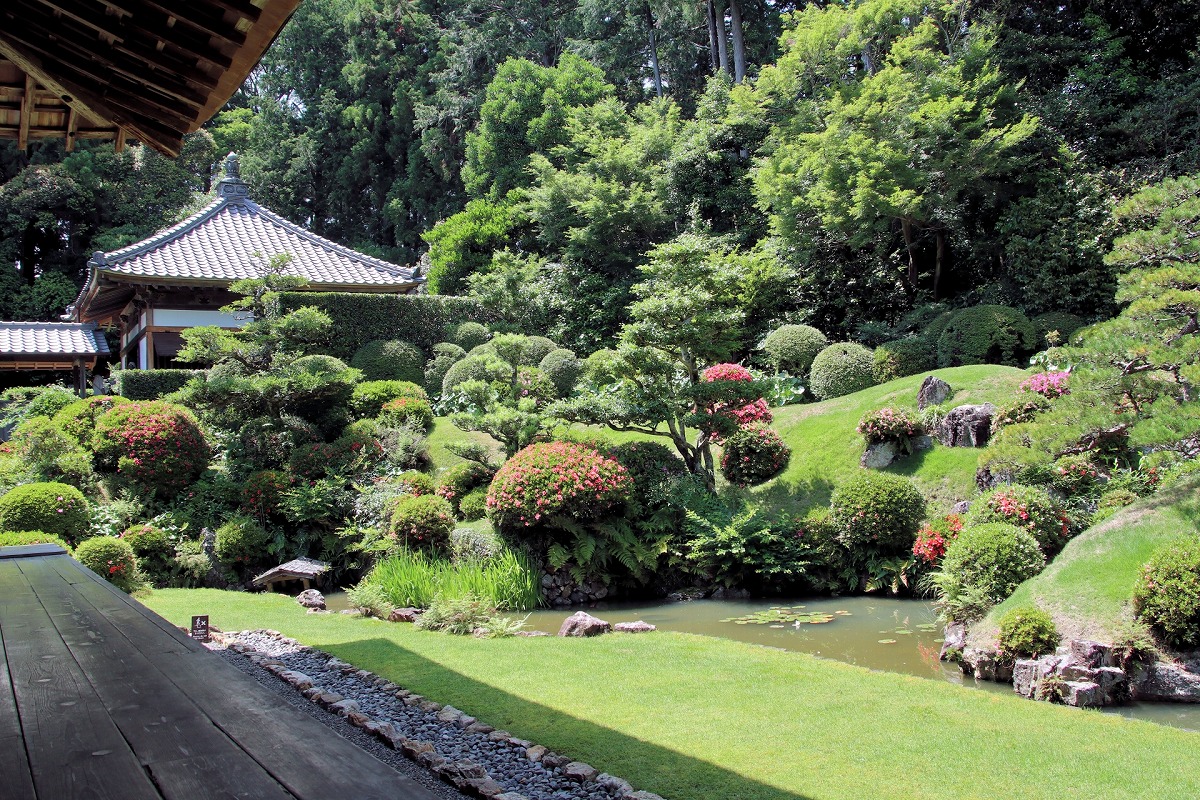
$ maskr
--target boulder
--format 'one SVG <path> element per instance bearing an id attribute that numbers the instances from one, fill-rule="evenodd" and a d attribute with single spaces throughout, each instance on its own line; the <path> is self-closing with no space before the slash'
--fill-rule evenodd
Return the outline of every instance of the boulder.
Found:
<path id="1" fill-rule="evenodd" d="M 1108 667 L 1115 666 L 1117 662 L 1114 658 L 1112 647 L 1101 643 L 1088 640 L 1071 640 L 1068 644 L 1068 649 L 1071 662 L 1078 665 L 1091 668 Z"/>
<path id="2" fill-rule="evenodd" d="M 1062 686 L 1061 699 L 1066 705 L 1083 708 L 1099 708 L 1102 704 L 1102 693 L 1098 684 L 1084 681 L 1065 681 Z"/>
<path id="3" fill-rule="evenodd" d="M 1019 659 L 1014 663 L 1013 674 L 1013 686 L 1016 693 L 1027 698 L 1034 698 L 1038 683 L 1038 662 L 1033 659 Z"/>
<path id="4" fill-rule="evenodd" d="M 860 466 L 869 469 L 884 469 L 895 461 L 899 453 L 899 449 L 896 443 L 892 441 L 884 441 L 872 444 L 867 447 L 860 459 Z"/>
<path id="5" fill-rule="evenodd" d="M 943 661 L 957 661 L 961 659 L 963 651 L 966 645 L 967 629 L 963 623 L 954 622 L 947 625 L 943 633 L 943 642 L 938 658 Z"/>
<path id="6" fill-rule="evenodd" d="M 656 631 L 656 626 L 644 622 L 638 619 L 638 621 L 617 623 L 614 627 L 614 631 L 626 633 L 641 633 Z"/>
<path id="7" fill-rule="evenodd" d="M 579 783 L 585 783 L 594 779 L 600 773 L 595 768 L 583 762 L 574 761 L 564 765 L 561 769 L 562 775 L 569 780 Z"/>
<path id="8" fill-rule="evenodd" d="M 918 392 L 918 410 L 924 410 L 927 406 L 939 405 L 947 400 L 952 395 L 952 387 L 942 379 L 929 375 L 922 383 Z"/>
<path id="9" fill-rule="evenodd" d="M 1145 671 L 1136 690 L 1137 699 L 1192 703 L 1200 702 L 1200 674 L 1187 669 L 1182 665 L 1159 661 L 1149 666 Z"/>
<path id="10" fill-rule="evenodd" d="M 326 610 L 326 603 L 325 599 L 321 593 L 315 589 L 306 589 L 296 597 L 296 601 L 302 606 L 309 609 Z"/>
<path id="11" fill-rule="evenodd" d="M 588 637 L 610 632 L 612 625 L 580 610 L 564 621 L 558 633 L 560 637 Z"/>
<path id="12" fill-rule="evenodd" d="M 415 622 L 421 613 L 420 609 L 407 607 L 403 608 L 396 608 L 388 615 L 388 621 L 393 622 L 404 622 L 411 623 Z"/>
<path id="13" fill-rule="evenodd" d="M 949 412 L 938 428 L 938 439 L 944 446 L 959 447 L 982 447 L 986 445 L 990 436 L 991 424 L 996 408 L 991 402 L 980 405 L 965 405 L 956 407 Z"/>

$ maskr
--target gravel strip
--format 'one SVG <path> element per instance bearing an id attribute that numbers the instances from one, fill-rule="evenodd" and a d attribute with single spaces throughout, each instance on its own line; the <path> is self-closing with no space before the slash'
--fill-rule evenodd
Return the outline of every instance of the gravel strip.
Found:
<path id="1" fill-rule="evenodd" d="M 375 675 L 273 631 L 246 631 L 219 634 L 213 647 L 234 664 L 276 691 L 384 761 L 450 799 L 465 796 L 448 788 L 452 785 L 470 796 L 511 800 L 663 800 L 652 793 L 634 790 L 626 781 L 496 729 L 450 706 L 445 706 L 399 687 Z"/>

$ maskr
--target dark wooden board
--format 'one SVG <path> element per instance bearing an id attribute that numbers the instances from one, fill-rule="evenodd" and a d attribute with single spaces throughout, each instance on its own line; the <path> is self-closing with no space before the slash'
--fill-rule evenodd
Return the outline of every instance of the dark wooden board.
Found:
<path id="1" fill-rule="evenodd" d="M 31 771 L 26 752 L 19 717 L 11 683 L 4 643 L 4 630 L 6 621 L 13 612 L 0 597 L 0 786 L 4 787 L 4 797 L 14 800 L 25 800 L 35 797 Z M 5 579 L 0 573 L 0 581 Z"/>
<path id="2" fill-rule="evenodd" d="M 161 797 L 108 714 L 67 647 L 19 566 L 47 558 L 64 558 L 55 556 L 0 561 L 0 602 L 5 608 L 5 650 L 12 687 L 21 722 L 36 794 L 43 798 L 112 798 L 116 800 L 156 800 Z M 71 588 L 56 576 L 55 581 L 39 588 L 40 592 L 68 592 Z"/>
<path id="3" fill-rule="evenodd" d="M 40 597 L 59 633 L 127 742 L 165 798 L 183 800 L 199 797 L 238 797 L 288 800 L 292 797 L 276 780 L 242 750 L 238 744 L 213 725 L 211 720 L 140 652 L 89 599 L 111 599 L 110 593 L 90 580 L 74 584 L 75 593 L 58 592 Z M 62 579 L 56 564 L 22 562 L 22 569 L 35 587 Z M 182 648 L 169 646 L 162 649 L 180 652 Z M 160 630 L 159 637 L 176 644 Z"/>
<path id="4" fill-rule="evenodd" d="M 0 547 L 0 559 L 21 558 L 37 555 L 59 555 L 67 553 L 62 547 L 52 544 L 35 544 L 33 545 L 20 545 Z"/>

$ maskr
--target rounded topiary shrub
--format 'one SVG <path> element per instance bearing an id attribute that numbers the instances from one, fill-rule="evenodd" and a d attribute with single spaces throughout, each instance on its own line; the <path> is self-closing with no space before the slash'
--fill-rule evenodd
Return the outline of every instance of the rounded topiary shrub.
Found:
<path id="1" fill-rule="evenodd" d="M 346 372 L 349 368 L 342 360 L 330 355 L 320 354 L 311 354 L 294 359 L 290 365 L 292 371 L 317 376 L 326 376 L 339 375 Z"/>
<path id="2" fill-rule="evenodd" d="M 1038 349 L 1038 339 L 1033 325 L 1025 315 L 1013 308 L 997 305 L 982 305 L 960 310 L 950 319 L 937 340 L 938 367 L 949 367 L 976 364 L 1003 364 L 1022 366 L 1026 364 L 1030 355 Z"/>
<path id="3" fill-rule="evenodd" d="M 454 327 L 449 337 L 449 341 L 464 351 L 468 351 L 481 344 L 485 343 L 490 337 L 490 333 L 484 325 L 471 321 L 461 323 Z"/>
<path id="4" fill-rule="evenodd" d="M 266 530 L 250 517 L 239 515 L 233 517 L 216 529 L 215 536 L 215 554 L 220 561 L 229 566 L 255 564 L 265 559 L 268 554 L 267 547 L 271 538 Z"/>
<path id="5" fill-rule="evenodd" d="M 814 395 L 821 400 L 829 399 L 850 394 L 875 385 L 872 351 L 856 343 L 837 343 L 824 348 L 814 359 L 810 370 L 809 385 Z"/>
<path id="6" fill-rule="evenodd" d="M 441 391 L 443 398 L 452 393 L 461 384 L 469 380 L 480 380 L 486 382 L 501 381 L 509 381 L 512 372 L 511 367 L 498 359 L 493 355 L 481 354 L 483 355 L 470 355 L 454 363 L 445 374 L 442 384 Z"/>
<path id="7" fill-rule="evenodd" d="M 1006 611 L 999 619 L 999 647 L 1007 655 L 1019 658 L 1032 658 L 1053 653 L 1057 647 L 1061 637 L 1052 619 L 1048 613 L 1034 606 L 1020 606 Z"/>
<path id="8" fill-rule="evenodd" d="M 500 468 L 489 487 L 487 502 L 489 517 L 500 530 L 534 527 L 549 517 L 592 518 L 624 501 L 631 488 L 632 481 L 627 470 L 616 461 L 585 445 L 569 442 L 550 442 L 530 445 L 517 453 Z"/>
<path id="9" fill-rule="evenodd" d="M 804 376 L 808 373 L 815 357 L 829 344 L 827 337 L 817 329 L 808 325 L 786 324 L 771 332 L 762 342 L 762 349 L 769 363 L 778 371 L 787 372 L 795 376 Z"/>
<path id="10" fill-rule="evenodd" d="M 483 518 L 486 513 L 486 507 L 487 489 L 482 486 L 471 491 L 460 500 L 459 507 L 459 515 L 463 521 L 475 521 Z"/>
<path id="11" fill-rule="evenodd" d="M 947 546 L 942 565 L 942 572 L 953 584 L 949 592 L 958 597 L 973 596 L 979 602 L 994 605 L 1009 597 L 1020 583 L 1038 574 L 1045 567 L 1046 559 L 1036 540 L 1028 531 L 1003 523 L 991 523 L 964 527 L 956 539 Z M 943 592 L 948 588 L 943 584 Z"/>
<path id="12" fill-rule="evenodd" d="M 143 401 L 119 405 L 98 419 L 92 444 L 98 469 L 115 472 L 123 480 L 137 489 L 171 498 L 191 484 L 207 468 L 210 457 L 210 447 L 195 417 L 186 408 L 161 401 Z"/>
<path id="13" fill-rule="evenodd" d="M 1180 649 L 1190 649 L 1200 646 L 1200 540 L 1193 535 L 1158 549 L 1139 572 L 1133 594 L 1133 604 L 1136 615 L 1153 629 L 1166 645 Z"/>
<path id="14" fill-rule="evenodd" d="M 448 552 L 451 533 L 455 526 L 455 515 L 448 501 L 433 494 L 402 497 L 395 504 L 390 515 L 388 534 L 396 543 L 412 550 L 422 550 L 441 553 Z"/>
<path id="15" fill-rule="evenodd" d="M 395 477 L 391 482 L 399 491 L 415 496 L 436 494 L 436 484 L 431 476 L 418 470 L 413 469 L 405 471 Z"/>
<path id="16" fill-rule="evenodd" d="M 618 351 L 610 349 L 602 349 L 592 352 L 583 362 L 582 377 L 595 386 L 604 386 L 616 382 L 619 378 L 618 366 L 620 359 Z"/>
<path id="17" fill-rule="evenodd" d="M 1071 335 L 1085 324 L 1083 317 L 1067 312 L 1049 312 L 1033 318 L 1032 322 L 1036 331 L 1038 347 L 1064 345 L 1068 343 Z"/>
<path id="18" fill-rule="evenodd" d="M 415 398 L 429 402 L 429 395 L 423 387 L 411 381 L 383 380 L 381 381 L 363 381 L 355 386 L 349 401 L 350 408 L 356 418 L 372 417 L 378 414 L 386 402 L 401 397 Z"/>
<path id="19" fill-rule="evenodd" d="M 873 376 L 877 383 L 884 383 L 899 378 L 930 371 L 936 367 L 936 350 L 926 337 L 914 336 L 903 339 L 882 343 L 874 352 Z"/>
<path id="20" fill-rule="evenodd" d="M 98 395 L 77 401 L 59 410 L 53 418 L 60 428 L 82 445 L 90 445 L 95 428 L 96 421 L 115 406 L 131 402 L 125 398 L 117 395 Z"/>
<path id="21" fill-rule="evenodd" d="M 972 525 L 994 522 L 1002 522 L 1017 526 L 1029 532 L 1048 556 L 1057 553 L 1070 538 L 1071 526 L 1065 510 L 1040 488 L 1015 484 L 998 486 L 973 502 L 966 523 Z"/>
<path id="22" fill-rule="evenodd" d="M 13 488 L 0 498 L 0 531 L 40 531 L 58 536 L 73 545 L 87 535 L 89 528 L 89 513 L 88 504 L 83 494 L 76 487 L 56 482 L 41 482 L 21 485 Z"/>
<path id="23" fill-rule="evenodd" d="M 563 348 L 558 348 L 548 353 L 539 363 L 539 369 L 544 373 L 554 386 L 558 397 L 568 397 L 574 389 L 583 368 L 583 362 L 570 350 Z"/>
<path id="24" fill-rule="evenodd" d="M 107 536 L 99 536 L 87 540 L 79 544 L 75 551 L 74 556 L 80 563 L 118 588 L 128 593 L 137 589 L 140 583 L 135 555 L 129 543 L 119 538 Z"/>
<path id="25" fill-rule="evenodd" d="M 175 562 L 175 549 L 174 544 L 168 532 L 149 523 L 131 526 L 121 534 L 121 539 L 129 544 L 136 558 L 139 570 L 147 577 L 157 582 L 168 580 Z"/>
<path id="26" fill-rule="evenodd" d="M 461 514 L 461 500 L 469 493 L 478 488 L 486 488 L 496 471 L 481 463 L 473 461 L 465 461 L 452 466 L 441 476 L 437 494 L 449 501 L 457 513 Z"/>
<path id="27" fill-rule="evenodd" d="M 920 523 L 925 514 L 925 501 L 920 492 L 912 482 L 900 476 L 865 470 L 834 490 L 829 508 L 838 531 L 838 539 L 852 554 L 873 553 L 900 555 L 911 552 Z"/>
<path id="28" fill-rule="evenodd" d="M 763 483 L 781 472 L 790 461 L 791 449 L 775 431 L 763 425 L 754 425 L 740 430 L 725 441 L 720 465 L 723 476 L 731 483 L 740 486 L 748 486 Z"/>
<path id="29" fill-rule="evenodd" d="M 522 345 L 520 362 L 522 366 L 536 367 L 548 355 L 561 347 L 547 336 L 527 336 Z"/>
<path id="30" fill-rule="evenodd" d="M 433 410 L 428 400 L 414 397 L 398 397 L 384 403 L 377 417 L 382 425 L 394 427 L 409 427 L 428 431 L 432 428 L 434 420 Z"/>
<path id="31" fill-rule="evenodd" d="M 424 380 L 425 357 L 417 346 L 400 340 L 373 340 L 362 345 L 354 354 L 351 360 L 351 366 L 361 370 L 365 380 L 396 380 L 420 383 Z"/>

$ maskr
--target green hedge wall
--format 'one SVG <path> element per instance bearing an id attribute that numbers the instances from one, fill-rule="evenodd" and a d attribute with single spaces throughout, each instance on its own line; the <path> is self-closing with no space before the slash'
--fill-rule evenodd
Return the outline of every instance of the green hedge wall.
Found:
<path id="1" fill-rule="evenodd" d="M 183 387 L 192 377 L 204 374 L 205 370 L 177 369 L 164 369 L 148 370 L 126 369 L 115 373 L 115 393 L 131 400 L 156 400 Z"/>
<path id="2" fill-rule="evenodd" d="M 333 321 L 334 331 L 333 341 L 324 351 L 349 363 L 356 351 L 365 343 L 374 340 L 400 339 L 417 345 L 427 356 L 434 344 L 444 341 L 451 327 L 465 321 L 474 321 L 486 324 L 495 320 L 476 301 L 459 297 L 428 295 L 393 295 L 346 293 L 288 292 L 278 294 L 277 302 L 280 311 L 290 311 L 306 306 L 314 306 L 328 314 Z"/>

